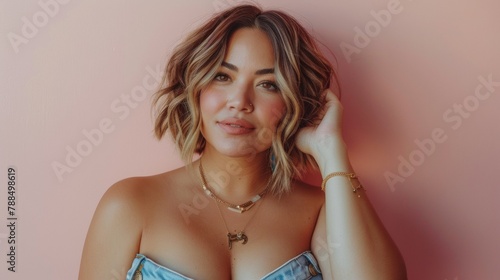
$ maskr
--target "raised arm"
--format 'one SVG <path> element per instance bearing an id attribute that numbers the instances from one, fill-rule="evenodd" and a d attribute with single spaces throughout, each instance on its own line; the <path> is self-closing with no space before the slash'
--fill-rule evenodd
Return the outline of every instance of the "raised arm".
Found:
<path id="1" fill-rule="evenodd" d="M 406 271 L 403 258 L 372 207 L 364 191 L 359 188 L 354 194 L 353 189 L 358 188 L 360 182 L 356 179 L 351 179 L 352 183 L 347 175 L 336 175 L 326 181 L 325 190 L 325 202 L 318 220 L 311 246 L 320 263 L 325 279 L 346 280 L 356 279 L 361 280 L 378 279 L 383 280 L 399 280 L 406 279 Z M 341 172 L 354 173 L 349 161 L 346 147 L 342 138 L 341 129 L 342 106 L 336 96 L 331 91 L 327 89 L 324 114 L 319 124 L 315 127 L 309 127 L 304 129 L 299 133 L 297 141 L 298 146 L 302 151 L 312 155 L 318 163 L 323 179 L 334 172 Z"/>
<path id="2" fill-rule="evenodd" d="M 90 226 L 88 232 L 83 251 L 79 275 L 79 280 L 112 279 L 125 279 L 126 273 L 131 265 L 136 253 L 138 252 L 142 229 L 141 211 L 139 206 L 140 194 L 136 187 L 133 179 L 127 179 L 112 186 L 103 196 L 96 210 Z"/>

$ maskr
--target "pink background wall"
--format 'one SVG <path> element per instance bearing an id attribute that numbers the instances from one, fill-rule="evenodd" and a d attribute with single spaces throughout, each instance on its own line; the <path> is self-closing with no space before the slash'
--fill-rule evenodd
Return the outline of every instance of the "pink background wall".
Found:
<path id="1" fill-rule="evenodd" d="M 283 8 L 295 16 L 336 54 L 343 91 L 346 136 L 354 167 L 360 175 L 376 208 L 404 255 L 411 279 L 439 280 L 498 279 L 500 251 L 499 198 L 500 192 L 497 184 L 500 130 L 498 124 L 500 97 L 500 23 L 497 15 L 500 5 L 495 0 L 415 1 L 408 0 L 336 1 L 300 1 L 268 0 L 259 2 L 265 7 Z M 152 135 L 152 124 L 149 112 L 150 95 L 171 48 L 192 27 L 218 9 L 233 4 L 235 0 L 177 1 L 94 1 L 43 0 L 39 1 L 1 1 L 0 6 L 0 132 L 0 199 L 0 279 L 76 279 L 85 234 L 97 202 L 109 185 L 125 177 L 158 173 L 182 165 L 170 141 L 157 142 Z M 7 197 L 7 168 L 16 165 L 18 178 L 17 203 L 17 273 L 7 272 Z M 111 271 L 112 279 L 123 279 L 124 269 Z"/>

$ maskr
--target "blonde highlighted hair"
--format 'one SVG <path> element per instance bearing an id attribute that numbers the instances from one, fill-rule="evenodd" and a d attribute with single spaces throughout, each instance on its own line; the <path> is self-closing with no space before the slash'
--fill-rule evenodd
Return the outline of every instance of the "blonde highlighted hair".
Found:
<path id="1" fill-rule="evenodd" d="M 240 5 L 221 12 L 186 37 L 175 49 L 167 65 L 161 89 L 155 94 L 153 103 L 157 110 L 155 122 L 155 134 L 159 138 L 170 132 L 185 162 L 190 166 L 194 154 L 202 154 L 206 143 L 201 133 L 201 121 L 199 101 L 200 92 L 212 81 L 223 61 L 229 40 L 233 33 L 240 28 L 258 28 L 267 34 L 271 41 L 274 51 L 276 81 L 286 106 L 286 112 L 278 123 L 270 150 L 273 160 L 274 169 L 270 184 L 271 191 L 277 195 L 289 191 L 294 176 L 299 176 L 303 170 L 316 166 L 313 157 L 299 151 L 295 143 L 296 135 L 300 128 L 314 124 L 324 103 L 323 91 L 330 86 L 330 78 L 337 78 L 330 63 L 321 53 L 311 35 L 292 17 L 284 12 L 273 10 L 264 11 L 258 7 L 251 5 Z"/>

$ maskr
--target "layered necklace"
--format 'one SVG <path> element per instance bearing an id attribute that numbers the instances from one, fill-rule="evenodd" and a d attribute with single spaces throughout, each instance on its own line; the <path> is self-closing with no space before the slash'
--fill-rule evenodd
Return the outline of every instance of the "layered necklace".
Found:
<path id="1" fill-rule="evenodd" d="M 253 197 L 248 201 L 238 205 L 230 203 L 218 197 L 210 188 L 207 182 L 204 172 L 203 167 L 200 160 L 199 171 L 202 182 L 202 187 L 207 196 L 211 197 L 217 202 L 216 205 L 221 218 L 225 226 L 227 232 L 228 246 L 231 250 L 233 242 L 242 242 L 242 244 L 246 244 L 248 241 L 248 237 L 244 232 L 246 228 L 250 223 L 254 217 L 260 205 L 256 207 L 256 210 L 242 229 L 235 234 L 231 234 L 223 215 L 219 205 L 220 204 L 226 205 L 228 210 L 241 214 L 251 209 L 258 201 L 264 197 L 268 190 L 270 179 L 268 182 L 265 189 L 261 192 Z"/>

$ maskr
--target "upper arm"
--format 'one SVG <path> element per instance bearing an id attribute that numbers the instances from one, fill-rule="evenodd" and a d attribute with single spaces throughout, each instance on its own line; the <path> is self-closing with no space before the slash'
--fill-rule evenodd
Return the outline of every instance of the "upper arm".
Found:
<path id="1" fill-rule="evenodd" d="M 121 278 L 125 278 L 126 272 L 131 265 L 132 261 L 139 249 L 140 242 L 143 225 L 141 209 L 141 193 L 134 179 L 127 179 L 117 183 L 108 189 L 99 202 L 88 231 L 83 251 L 80 269 L 79 280 L 94 279 L 115 279 L 118 274 Z"/>
<path id="2" fill-rule="evenodd" d="M 395 245 L 376 215 L 369 201 L 361 205 L 363 213 L 355 217 L 351 215 L 341 223 L 337 222 L 334 226 L 327 224 L 327 218 L 331 219 L 331 213 L 326 211 L 326 203 L 323 205 L 318 218 L 311 243 L 311 247 L 314 254 L 318 260 L 324 279 L 334 279 L 334 275 L 338 276 L 344 279 L 407 279 L 404 261 Z M 361 231 L 354 231 L 351 229 L 345 229 L 353 222 L 354 218 L 361 219 L 358 223 L 362 223 L 365 228 Z M 351 251 L 357 249 L 356 256 L 360 261 L 354 260 L 347 263 L 344 256 L 352 255 Z M 332 239 L 332 236 L 338 236 L 338 231 L 350 239 Z M 364 241 L 367 245 L 360 249 L 353 245 Z M 327 232 L 327 226 L 331 231 L 332 227 L 336 232 Z M 344 209 L 334 209 L 341 212 Z M 353 278 L 351 274 L 356 274 L 357 276 Z M 371 257 L 366 259 L 369 253 Z M 328 220 L 330 224 L 333 221 Z"/>

